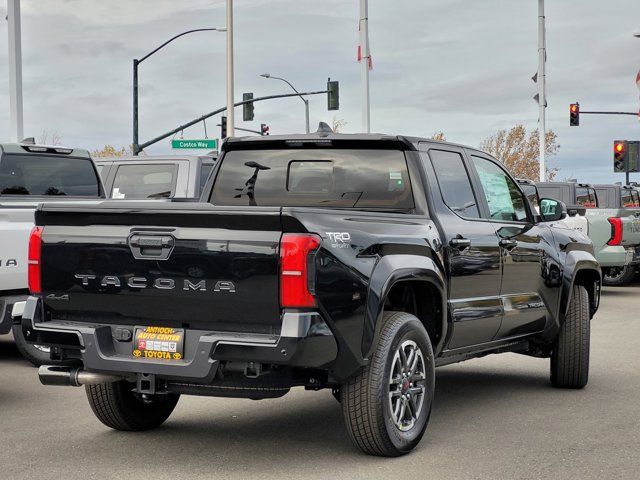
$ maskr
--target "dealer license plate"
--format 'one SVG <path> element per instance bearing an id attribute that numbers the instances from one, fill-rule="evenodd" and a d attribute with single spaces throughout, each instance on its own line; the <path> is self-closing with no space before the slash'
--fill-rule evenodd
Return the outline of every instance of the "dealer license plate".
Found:
<path id="1" fill-rule="evenodd" d="M 184 329 L 178 329 L 169 327 L 165 327 L 146 326 L 146 327 L 135 327 L 134 343 L 132 354 L 135 358 L 141 358 L 167 360 L 171 361 L 183 359 L 184 339 Z"/>

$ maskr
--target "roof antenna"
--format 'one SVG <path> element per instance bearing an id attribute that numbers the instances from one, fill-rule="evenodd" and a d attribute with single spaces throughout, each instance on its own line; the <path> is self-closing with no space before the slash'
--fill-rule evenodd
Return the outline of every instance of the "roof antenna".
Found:
<path id="1" fill-rule="evenodd" d="M 35 144 L 35 138 L 33 137 L 27 137 L 23 139 L 21 143 L 26 144 L 36 145 Z"/>
<path id="2" fill-rule="evenodd" d="M 320 123 L 319 121 L 318 129 L 316 133 L 320 134 L 322 136 L 326 136 L 331 133 L 334 133 L 331 127 L 326 123 L 321 121 Z"/>

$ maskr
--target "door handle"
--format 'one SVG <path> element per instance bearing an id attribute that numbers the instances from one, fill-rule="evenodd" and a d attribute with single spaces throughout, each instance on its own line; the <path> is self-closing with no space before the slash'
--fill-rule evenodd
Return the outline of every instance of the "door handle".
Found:
<path id="1" fill-rule="evenodd" d="M 451 239 L 449 243 L 449 244 L 452 248 L 456 248 L 460 251 L 463 251 L 471 246 L 471 242 L 469 239 L 461 237 L 459 234 L 457 237 Z"/>
<path id="2" fill-rule="evenodd" d="M 499 242 L 499 246 L 509 251 L 515 248 L 518 244 L 519 243 L 515 240 L 511 239 L 501 239 Z"/>
<path id="3" fill-rule="evenodd" d="M 141 260 L 167 260 L 173 250 L 176 241 L 172 235 L 162 234 L 148 234 L 134 233 L 129 236 L 128 241 L 129 246 L 134 258 Z"/>

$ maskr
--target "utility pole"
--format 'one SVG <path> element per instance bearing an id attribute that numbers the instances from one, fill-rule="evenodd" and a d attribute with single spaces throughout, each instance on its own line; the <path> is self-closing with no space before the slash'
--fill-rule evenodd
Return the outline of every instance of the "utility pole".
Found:
<path id="1" fill-rule="evenodd" d="M 369 47 L 368 24 L 368 0 L 360 0 L 360 11 L 359 34 L 361 61 L 362 105 L 362 129 L 364 133 L 370 133 L 370 100 L 369 77 L 370 53 Z"/>
<path id="2" fill-rule="evenodd" d="M 22 79 L 21 42 L 20 0 L 7 0 L 8 23 L 9 75 L 10 117 L 10 141 L 15 142 L 20 142 L 23 138 L 23 112 Z"/>
<path id="3" fill-rule="evenodd" d="M 546 165 L 545 161 L 546 143 L 546 124 L 545 120 L 546 98 L 546 75 L 545 71 L 546 55 L 546 39 L 544 7 L 544 0 L 538 0 L 538 50 L 539 62 L 537 79 L 538 91 L 539 115 L 539 163 L 540 171 L 539 175 L 541 183 L 546 180 Z"/>
<path id="4" fill-rule="evenodd" d="M 233 48 L 233 0 L 227 0 L 226 5 L 227 53 L 227 108 L 226 112 L 227 120 L 227 133 L 229 137 L 234 137 L 234 71 Z"/>

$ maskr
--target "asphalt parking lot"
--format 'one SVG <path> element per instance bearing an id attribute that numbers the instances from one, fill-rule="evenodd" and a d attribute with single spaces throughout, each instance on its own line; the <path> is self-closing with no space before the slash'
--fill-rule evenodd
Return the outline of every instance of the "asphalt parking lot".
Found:
<path id="1" fill-rule="evenodd" d="M 555 390 L 548 385 L 548 361 L 510 354 L 491 356 L 437 370 L 436 397 L 431 423 L 422 442 L 412 454 L 398 459 L 373 458 L 361 454 L 350 442 L 342 423 L 340 407 L 328 391 L 308 392 L 297 389 L 281 399 L 259 401 L 190 397 L 183 397 L 171 418 L 161 429 L 140 434 L 111 431 L 97 421 L 90 410 L 82 388 L 41 387 L 34 369 L 22 359 L 8 336 L 0 337 L 0 479 L 151 478 L 155 480 L 185 478 L 244 478 L 367 479 L 400 477 L 485 479 L 520 478 L 595 478 L 638 479 L 640 475 L 640 358 L 640 283 L 629 287 L 604 289 L 601 308 L 592 324 L 591 375 L 589 385 L 582 391 Z"/>

